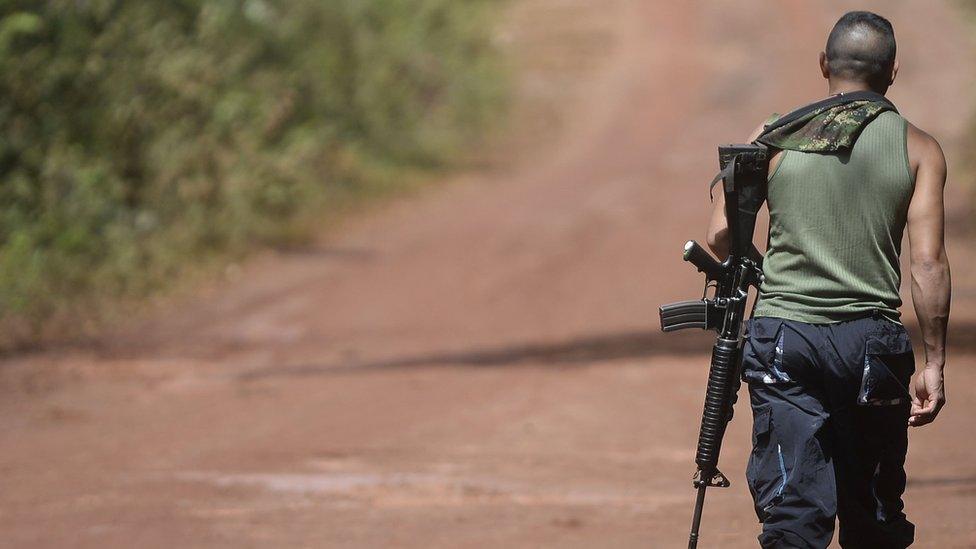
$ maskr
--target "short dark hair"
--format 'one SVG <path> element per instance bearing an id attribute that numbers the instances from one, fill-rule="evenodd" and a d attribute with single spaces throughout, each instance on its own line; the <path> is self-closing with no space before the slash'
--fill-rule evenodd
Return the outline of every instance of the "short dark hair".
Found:
<path id="1" fill-rule="evenodd" d="M 825 52 L 830 73 L 839 77 L 868 83 L 886 85 L 895 60 L 896 44 L 892 25 L 887 19 L 874 13 L 865 11 L 852 11 L 843 15 L 837 22 L 830 33 L 826 43 Z"/>

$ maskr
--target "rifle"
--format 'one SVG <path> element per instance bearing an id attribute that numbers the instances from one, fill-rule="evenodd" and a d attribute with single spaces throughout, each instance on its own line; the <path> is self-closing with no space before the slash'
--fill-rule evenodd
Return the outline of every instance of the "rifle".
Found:
<path id="1" fill-rule="evenodd" d="M 714 330 L 719 334 L 712 352 L 696 457 L 697 470 L 693 478 L 693 486 L 698 490 L 688 547 L 694 549 L 697 545 L 706 489 L 710 487 L 728 487 L 731 483 L 717 468 L 722 440 L 728 423 L 731 419 L 738 388 L 743 340 L 743 323 L 750 286 L 758 288 L 762 280 L 761 260 L 750 258 L 757 212 L 765 199 L 769 156 L 767 146 L 755 144 L 719 146 L 720 171 L 711 186 L 722 180 L 730 239 L 730 256 L 721 263 L 694 241 L 686 242 L 683 258 L 694 265 L 706 278 L 705 291 L 702 299 L 662 305 L 659 310 L 662 330 L 668 332 L 691 328 Z M 707 297 L 709 287 L 715 288 L 713 296 Z"/>

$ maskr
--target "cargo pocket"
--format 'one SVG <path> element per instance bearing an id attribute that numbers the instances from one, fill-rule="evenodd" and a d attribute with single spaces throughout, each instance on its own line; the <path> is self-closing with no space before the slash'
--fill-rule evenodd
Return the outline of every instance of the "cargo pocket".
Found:
<path id="1" fill-rule="evenodd" d="M 789 383 L 793 381 L 784 369 L 784 355 L 786 343 L 786 323 L 778 322 L 774 324 L 755 324 L 754 333 L 750 334 L 744 358 L 742 377 L 747 382 L 769 384 Z"/>
<path id="2" fill-rule="evenodd" d="M 892 325 L 889 329 L 868 338 L 865 348 L 861 386 L 858 396 L 858 404 L 869 406 L 887 406 L 904 404 L 911 401 L 909 389 L 910 380 L 915 368 L 914 356 L 909 338 L 903 327 Z"/>
<path id="3" fill-rule="evenodd" d="M 770 509 L 782 500 L 782 493 L 786 483 L 787 474 L 782 449 L 779 444 L 774 444 L 771 436 L 772 426 L 771 409 L 764 409 L 756 413 L 754 420 L 752 437 L 753 447 L 747 466 L 746 474 L 747 482 L 755 504 L 755 512 L 760 522 L 764 522 L 768 518 Z"/>

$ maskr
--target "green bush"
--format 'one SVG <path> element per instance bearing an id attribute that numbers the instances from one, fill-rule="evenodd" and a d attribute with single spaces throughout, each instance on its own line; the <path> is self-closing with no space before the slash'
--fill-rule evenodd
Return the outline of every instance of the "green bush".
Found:
<path id="1" fill-rule="evenodd" d="M 402 174 L 444 165 L 482 132 L 502 103 L 505 82 L 490 41 L 492 0 L 172 0 L 164 2 L 113 0 L 0 0 L 0 176 L 0 327 L 7 342 L 32 338 L 55 319 L 89 317 L 105 303 L 149 294 L 164 288 L 188 265 L 243 252 L 255 246 L 286 242 L 302 235 L 308 218 L 326 219 L 350 201 L 398 186 Z"/>

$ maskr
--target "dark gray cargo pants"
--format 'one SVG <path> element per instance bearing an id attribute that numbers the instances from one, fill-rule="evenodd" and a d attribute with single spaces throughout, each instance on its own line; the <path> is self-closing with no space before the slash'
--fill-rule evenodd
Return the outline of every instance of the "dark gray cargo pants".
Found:
<path id="1" fill-rule="evenodd" d="M 913 542 L 914 525 L 905 518 L 901 497 L 906 485 L 904 463 L 907 450 L 907 421 L 910 409 L 909 382 L 915 363 L 909 338 L 903 326 L 877 315 L 835 324 L 809 324 L 775 318 L 751 319 L 743 355 L 743 378 L 748 384 L 754 420 L 753 447 L 747 469 L 747 479 L 763 529 L 758 541 L 763 548 L 826 548 L 833 536 L 835 518 L 839 519 L 841 545 L 845 548 L 905 548 Z"/>

